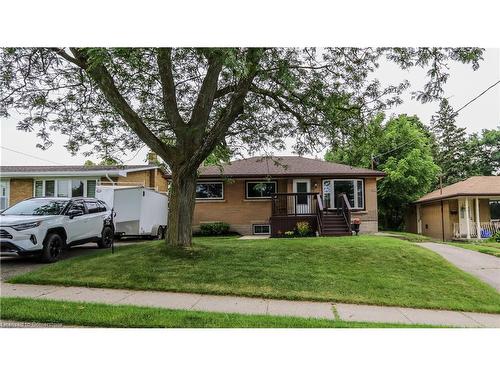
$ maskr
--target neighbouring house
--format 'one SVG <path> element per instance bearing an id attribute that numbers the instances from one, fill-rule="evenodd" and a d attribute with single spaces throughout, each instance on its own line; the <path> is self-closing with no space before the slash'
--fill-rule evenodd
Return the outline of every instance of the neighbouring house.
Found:
<path id="1" fill-rule="evenodd" d="M 479 239 L 488 237 L 500 230 L 500 176 L 476 176 L 442 188 L 425 195 L 414 203 L 408 212 L 407 221 L 407 230 L 411 232 L 421 234 L 444 241 L 454 239 Z"/>
<path id="2" fill-rule="evenodd" d="M 167 181 L 164 173 L 157 165 L 152 164 L 148 165 L 87 166 L 0 166 L 0 203 L 2 210 L 22 200 L 33 197 L 51 196 L 56 197 L 94 197 L 97 185 L 140 185 L 164 192 L 167 188 Z"/>
<path id="3" fill-rule="evenodd" d="M 275 236 L 283 235 L 287 231 L 294 230 L 298 221 L 307 221 L 313 230 L 323 235 L 350 235 L 352 218 L 361 218 L 361 232 L 376 232 L 378 227 L 377 198 L 377 180 L 385 176 L 382 172 L 296 156 L 281 156 L 279 157 L 254 157 L 235 161 L 221 166 L 205 166 L 200 168 L 196 191 L 196 201 L 193 222 L 193 230 L 198 231 L 201 224 L 222 221 L 230 224 L 230 230 L 243 234 L 259 234 Z"/>

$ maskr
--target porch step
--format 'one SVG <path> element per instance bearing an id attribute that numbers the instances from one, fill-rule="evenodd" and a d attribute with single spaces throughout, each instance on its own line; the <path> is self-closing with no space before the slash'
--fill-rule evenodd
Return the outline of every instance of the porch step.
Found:
<path id="1" fill-rule="evenodd" d="M 343 217 L 344 216 L 336 215 L 326 216 L 325 214 L 322 224 L 321 231 L 321 235 L 326 236 L 348 236 L 352 234 L 348 229 L 348 228 Z"/>

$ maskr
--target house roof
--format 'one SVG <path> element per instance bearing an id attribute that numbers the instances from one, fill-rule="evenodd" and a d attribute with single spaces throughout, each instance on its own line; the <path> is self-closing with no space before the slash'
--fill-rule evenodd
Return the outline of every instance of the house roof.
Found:
<path id="1" fill-rule="evenodd" d="M 204 166 L 199 168 L 199 176 L 203 178 L 218 177 L 232 177 L 236 178 L 249 177 L 264 177 L 269 176 L 273 177 L 298 176 L 370 176 L 381 177 L 386 176 L 384 172 L 364 168 L 352 167 L 352 166 L 297 156 L 286 156 L 264 157 L 258 156 L 239 160 L 236 160 L 222 166 L 222 170 L 219 166 Z"/>
<path id="2" fill-rule="evenodd" d="M 459 196 L 500 196 L 500 176 L 475 176 L 445 187 L 444 186 L 441 193 L 441 188 L 425 195 L 415 202 L 418 203 L 446 199 Z"/>
<path id="3" fill-rule="evenodd" d="M 107 175 L 112 176 L 125 176 L 130 172 L 156 169 L 160 167 L 153 165 L 119 165 L 105 166 L 97 165 L 93 166 L 71 165 L 67 165 L 65 166 L 0 166 L 0 175 L 3 177 L 25 177 L 48 176 L 103 176 Z"/>

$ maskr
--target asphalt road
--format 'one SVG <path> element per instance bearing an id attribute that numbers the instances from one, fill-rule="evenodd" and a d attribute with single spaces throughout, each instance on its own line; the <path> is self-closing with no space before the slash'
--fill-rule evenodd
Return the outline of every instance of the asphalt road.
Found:
<path id="1" fill-rule="evenodd" d="M 28 272 L 44 266 L 47 264 L 41 262 L 35 257 L 0 256 L 0 280 L 4 281 L 16 275 Z M 67 259 L 80 256 L 87 255 L 99 252 L 110 252 L 112 249 L 98 249 L 96 244 L 92 243 L 81 245 L 70 249 L 63 252 L 62 259 Z M 115 247 L 119 247 L 140 242 L 142 241 L 136 238 L 132 238 L 130 239 L 124 239 L 119 241 L 115 241 Z"/>

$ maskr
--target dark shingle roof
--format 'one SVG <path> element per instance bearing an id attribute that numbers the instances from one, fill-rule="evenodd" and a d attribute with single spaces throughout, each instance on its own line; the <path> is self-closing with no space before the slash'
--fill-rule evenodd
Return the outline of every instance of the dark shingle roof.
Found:
<path id="1" fill-rule="evenodd" d="M 259 156 L 233 161 L 229 164 L 224 164 L 222 172 L 219 166 L 205 166 L 199 168 L 200 177 L 218 177 L 222 176 L 231 177 L 274 176 L 378 176 L 385 176 L 384 172 L 363 168 L 354 167 L 342 164 L 328 162 L 323 160 L 294 156 L 288 156 L 262 157 Z"/>
<path id="2" fill-rule="evenodd" d="M 475 176 L 445 187 L 443 187 L 442 191 L 439 189 L 425 195 L 415 202 L 419 203 L 444 199 L 460 196 L 483 196 L 487 195 L 494 196 L 500 196 L 500 176 Z"/>

